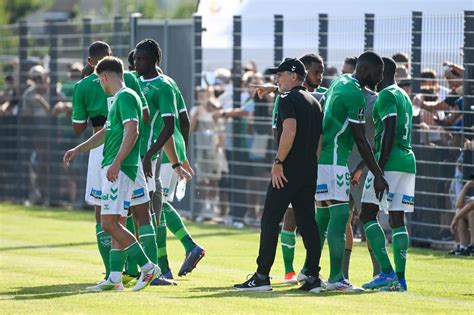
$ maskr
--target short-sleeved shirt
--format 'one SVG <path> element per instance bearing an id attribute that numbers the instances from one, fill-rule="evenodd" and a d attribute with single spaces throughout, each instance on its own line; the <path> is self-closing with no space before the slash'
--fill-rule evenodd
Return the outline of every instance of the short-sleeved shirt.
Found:
<path id="1" fill-rule="evenodd" d="M 72 121 L 76 123 L 85 123 L 88 118 L 100 116 L 107 116 L 108 110 L 108 97 L 103 90 L 100 84 L 100 78 L 95 72 L 76 83 L 74 87 L 72 117 Z M 138 82 L 135 76 L 131 72 L 125 71 L 124 74 L 124 81 L 125 85 L 135 91 L 139 95 L 143 109 L 148 107 L 146 100 L 141 90 Z"/>
<path id="2" fill-rule="evenodd" d="M 296 119 L 297 127 L 296 133 L 292 147 L 289 152 L 283 163 L 285 175 L 295 178 L 299 181 L 315 183 L 317 176 L 317 158 L 316 154 L 322 127 L 322 114 L 321 107 L 317 100 L 302 86 L 297 86 L 288 92 L 281 94 L 280 100 L 278 106 L 278 112 L 276 116 L 276 135 L 277 145 L 279 145 L 280 140 L 283 130 L 283 121 L 290 118 Z"/>
<path id="3" fill-rule="evenodd" d="M 105 135 L 105 142 L 103 152 L 102 168 L 112 164 L 116 157 L 122 144 L 124 135 L 124 125 L 131 121 L 137 121 L 139 125 L 139 131 L 142 123 L 142 106 L 140 98 L 136 92 L 130 88 L 124 87 L 113 97 L 113 101 L 105 125 L 106 130 Z M 121 169 L 133 182 L 136 179 L 139 165 L 140 141 L 136 141 L 128 156 L 121 162 Z"/>
<path id="4" fill-rule="evenodd" d="M 375 128 L 374 150 L 377 158 L 380 156 L 383 138 L 384 126 L 383 122 L 386 118 L 395 116 L 397 119 L 394 144 L 384 168 L 384 171 L 394 171 L 410 173 L 416 173 L 416 160 L 411 145 L 412 115 L 412 104 L 409 97 L 403 89 L 394 84 L 383 89 L 379 94 L 373 109 L 373 117 Z"/>
<path id="5" fill-rule="evenodd" d="M 169 80 L 164 75 L 160 75 L 151 79 L 144 79 L 140 76 L 140 82 L 141 88 L 149 104 L 150 118 L 144 126 L 142 140 L 144 144 L 141 149 L 141 154 L 143 157 L 157 139 L 164 126 L 164 117 L 175 117 L 175 129 L 173 135 L 178 158 L 181 162 L 186 160 L 184 137 L 183 139 L 179 126 L 177 103 L 175 90 Z M 164 153 L 162 163 L 169 163 L 169 161 Z"/>
<path id="6" fill-rule="evenodd" d="M 347 166 L 348 159 L 354 144 L 354 139 L 348 123 L 364 124 L 365 120 L 366 98 L 357 80 L 349 74 L 343 74 L 334 80 L 325 95 L 323 127 L 323 140 L 322 149 L 319 164 Z"/>

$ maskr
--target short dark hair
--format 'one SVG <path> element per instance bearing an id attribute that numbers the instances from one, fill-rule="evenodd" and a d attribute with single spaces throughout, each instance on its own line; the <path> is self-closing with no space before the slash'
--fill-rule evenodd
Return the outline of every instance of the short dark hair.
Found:
<path id="1" fill-rule="evenodd" d="M 139 42 L 136 46 L 135 50 L 139 49 L 147 51 L 152 57 L 156 59 L 156 64 L 158 65 L 161 63 L 162 59 L 162 51 L 159 45 L 155 40 L 147 38 Z"/>
<path id="2" fill-rule="evenodd" d="M 89 57 L 99 60 L 109 55 L 111 52 L 110 46 L 105 42 L 101 41 L 94 41 L 89 47 Z"/>
<path id="3" fill-rule="evenodd" d="M 324 63 L 322 58 L 319 54 L 313 53 L 307 53 L 298 59 L 307 67 L 313 63 L 318 63 L 323 65 Z"/>
<path id="4" fill-rule="evenodd" d="M 382 58 L 376 53 L 371 51 L 366 51 L 359 56 L 357 60 L 356 68 L 357 68 L 362 65 L 367 65 L 375 66 L 384 65 Z"/>
<path id="5" fill-rule="evenodd" d="M 392 58 L 396 63 L 408 63 L 409 61 L 409 59 L 408 54 L 407 54 L 403 52 L 398 52 L 393 55 Z"/>
<path id="6" fill-rule="evenodd" d="M 437 78 L 437 74 L 436 74 L 435 70 L 431 69 L 426 69 L 421 72 L 420 77 L 423 79 L 435 79 Z"/>
<path id="7" fill-rule="evenodd" d="M 123 65 L 122 61 L 118 58 L 111 56 L 107 56 L 100 60 L 95 69 L 96 73 L 99 75 L 105 71 L 110 71 L 122 76 L 123 74 Z"/>
<path id="8" fill-rule="evenodd" d="M 357 62 L 358 58 L 355 56 L 351 56 L 353 57 L 346 57 L 344 61 L 345 64 L 349 64 L 350 65 L 355 69 Z"/>
<path id="9" fill-rule="evenodd" d="M 383 75 L 388 77 L 393 78 L 395 75 L 396 70 L 397 66 L 395 61 L 391 58 L 387 57 L 383 57 L 382 59 L 384 66 L 384 70 Z"/>
<path id="10" fill-rule="evenodd" d="M 134 68 L 134 57 L 135 49 L 133 49 L 129 52 L 128 57 L 128 62 L 131 67 Z"/>

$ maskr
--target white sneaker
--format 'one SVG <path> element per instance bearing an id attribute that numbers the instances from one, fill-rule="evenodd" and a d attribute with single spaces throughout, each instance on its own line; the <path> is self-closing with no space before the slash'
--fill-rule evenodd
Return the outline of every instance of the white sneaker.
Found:
<path id="1" fill-rule="evenodd" d="M 111 282 L 107 279 L 94 286 L 87 287 L 86 290 L 93 292 L 112 291 L 123 291 L 124 289 L 122 282 L 116 283 Z"/>
<path id="2" fill-rule="evenodd" d="M 298 282 L 302 282 L 306 280 L 307 276 L 302 272 L 302 269 L 297 276 L 297 280 Z"/>
<path id="3" fill-rule="evenodd" d="M 152 265 L 154 266 L 150 270 L 145 273 L 142 271 L 138 280 L 132 291 L 138 291 L 143 289 L 147 286 L 161 273 L 160 268 L 156 265 Z"/>
<path id="4" fill-rule="evenodd" d="M 332 291 L 351 292 L 362 292 L 365 290 L 364 289 L 357 287 L 353 286 L 348 280 L 344 279 L 343 280 L 336 282 L 330 282 L 328 281 L 326 288 L 327 291 Z"/>

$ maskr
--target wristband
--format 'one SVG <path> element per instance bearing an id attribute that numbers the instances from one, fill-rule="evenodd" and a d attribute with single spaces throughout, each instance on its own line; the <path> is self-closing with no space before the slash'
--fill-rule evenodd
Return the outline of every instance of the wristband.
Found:
<path id="1" fill-rule="evenodd" d="M 180 162 L 177 163 L 172 165 L 172 169 L 176 169 L 177 167 L 181 167 L 183 164 Z"/>

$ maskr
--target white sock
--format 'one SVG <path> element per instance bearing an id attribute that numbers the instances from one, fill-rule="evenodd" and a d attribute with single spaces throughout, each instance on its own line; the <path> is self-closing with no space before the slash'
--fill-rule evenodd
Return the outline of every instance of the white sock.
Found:
<path id="1" fill-rule="evenodd" d="M 110 272 L 109 278 L 110 282 L 114 283 L 118 283 L 122 282 L 122 272 L 113 271 L 115 272 Z"/>
<path id="2" fill-rule="evenodd" d="M 154 268 L 154 264 L 153 263 L 149 261 L 148 263 L 140 267 L 142 272 L 146 273 L 152 269 Z"/>

